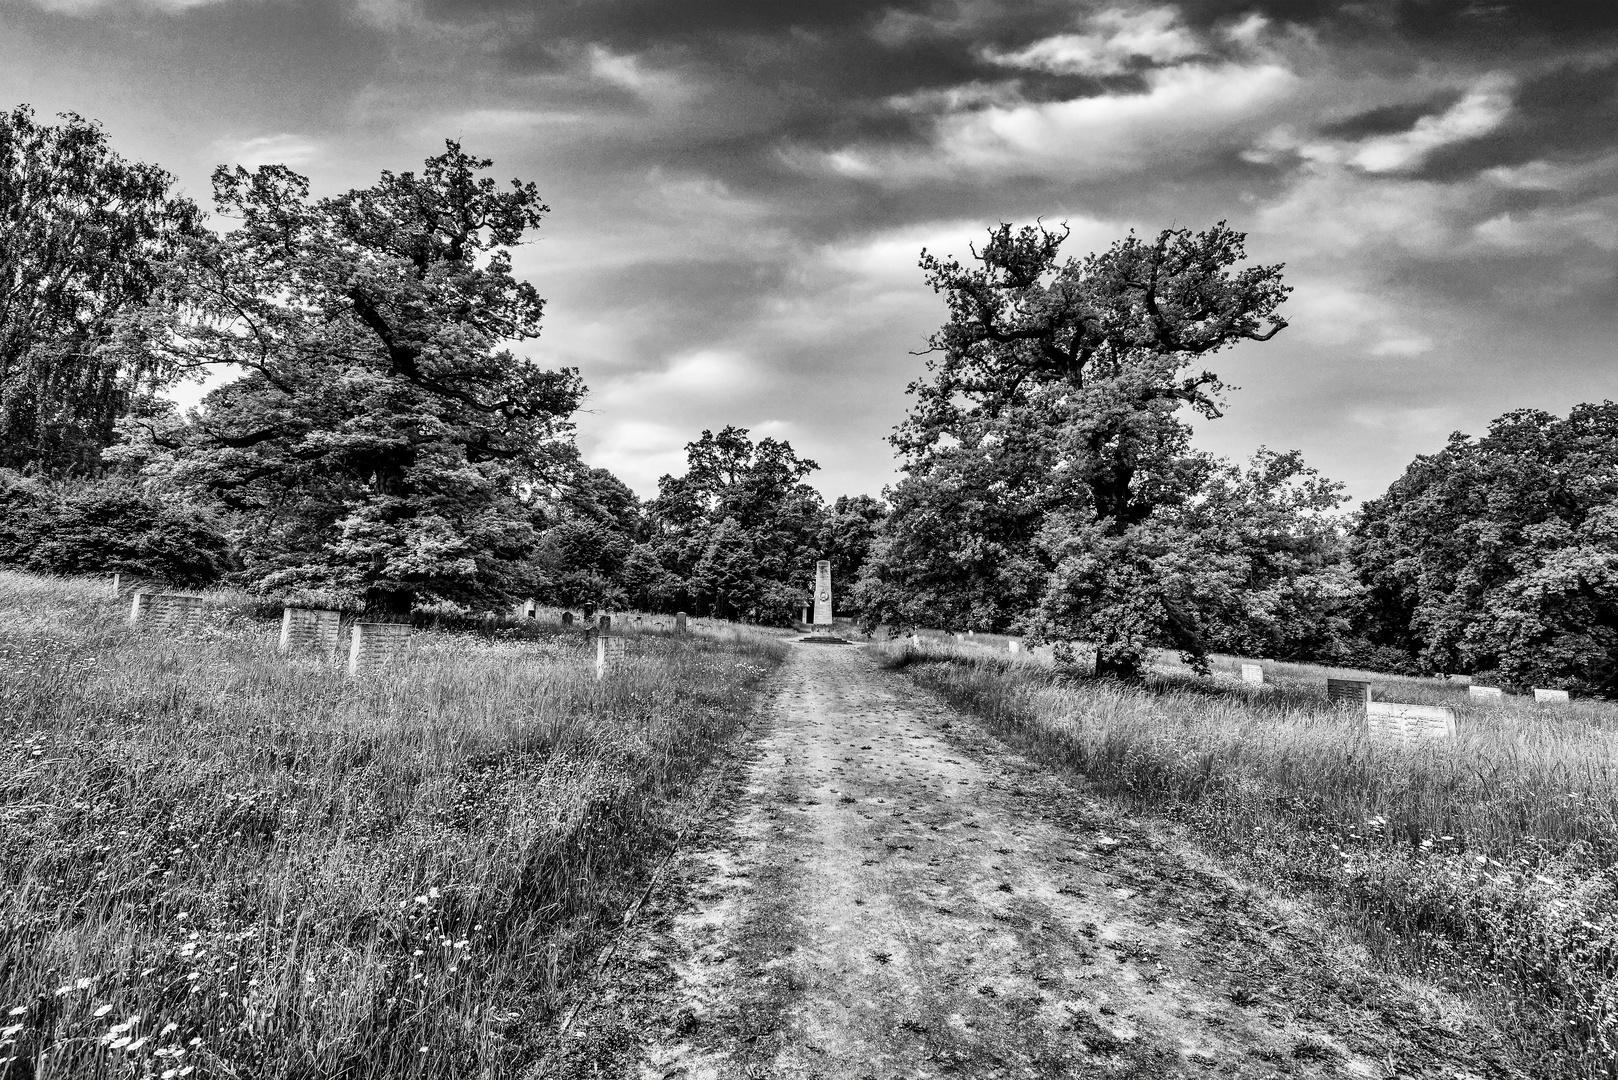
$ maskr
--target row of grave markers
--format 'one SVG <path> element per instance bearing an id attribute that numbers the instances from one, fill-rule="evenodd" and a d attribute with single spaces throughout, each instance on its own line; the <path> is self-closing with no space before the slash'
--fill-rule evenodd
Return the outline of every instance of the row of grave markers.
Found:
<path id="1" fill-rule="evenodd" d="M 277 652 L 311 652 L 331 658 L 339 652 L 342 614 L 336 610 L 285 606 Z M 360 622 L 352 624 L 346 670 L 353 677 L 390 663 L 406 650 L 413 630 L 409 624 Z M 204 610 L 202 597 L 137 589 L 132 594 L 128 621 L 131 626 L 142 624 L 172 632 L 194 631 L 200 627 Z M 597 625 L 596 678 L 603 679 L 610 666 L 622 660 L 627 654 L 627 638 L 611 634 L 611 616 L 601 615 Z M 681 611 L 674 616 L 674 628 L 679 634 L 687 630 L 687 614 Z M 115 597 L 123 584 L 120 574 L 112 574 L 111 587 Z M 572 625 L 571 612 L 564 612 L 563 625 Z"/>
<path id="2" fill-rule="evenodd" d="M 1363 709 L 1370 734 L 1410 741 L 1422 738 L 1452 737 L 1456 734 L 1455 713 L 1450 707 L 1372 701 L 1370 681 L 1327 678 L 1327 700 L 1334 704 L 1347 704 Z M 1503 690 L 1493 687 L 1469 686 L 1469 697 L 1474 700 L 1495 701 L 1503 699 Z M 1570 700 L 1567 691 L 1535 688 L 1535 701 L 1565 703 Z"/>
<path id="3" fill-rule="evenodd" d="M 1453 734 L 1453 714 L 1444 707 L 1370 702 L 1370 682 L 1327 678 L 1328 701 L 1363 699 L 1367 706 L 1375 706 L 1374 712 L 1389 725 L 1401 730 L 1418 722 L 1432 727 L 1442 722 L 1448 723 L 1447 733 Z M 1465 677 L 1469 699 L 1490 702 L 1503 700 L 1503 688 L 1474 685 Z M 1258 686 L 1266 684 L 1262 664 L 1242 662 L 1240 666 L 1240 679 L 1244 684 Z M 1537 703 L 1569 703 L 1570 697 L 1568 690 L 1536 688 L 1532 692 Z M 975 636 L 972 631 L 951 633 L 956 641 L 971 642 Z M 1021 642 L 1014 637 L 1008 640 L 1008 651 L 1015 653 L 1021 651 Z M 913 644 L 921 644 L 921 635 L 914 631 L 910 637 Z M 1462 677 L 1450 676 L 1450 681 L 1460 682 Z"/>

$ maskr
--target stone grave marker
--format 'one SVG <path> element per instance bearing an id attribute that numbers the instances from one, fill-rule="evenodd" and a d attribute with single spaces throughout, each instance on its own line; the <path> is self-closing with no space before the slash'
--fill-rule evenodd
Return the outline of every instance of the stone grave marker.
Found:
<path id="1" fill-rule="evenodd" d="M 1461 685 L 1471 685 L 1472 681 L 1472 677 L 1468 675 L 1450 674 L 1445 676 L 1445 681 L 1451 683 Z"/>
<path id="2" fill-rule="evenodd" d="M 604 679 L 608 670 L 624 661 L 628 654 L 628 641 L 625 637 L 612 635 L 603 627 L 602 631 L 596 635 L 596 675 L 598 680 Z"/>
<path id="3" fill-rule="evenodd" d="M 1565 690 L 1533 688 L 1534 697 L 1536 702 L 1566 703 L 1570 701 L 1569 691 Z"/>
<path id="4" fill-rule="evenodd" d="M 393 662 L 405 651 L 413 629 L 409 624 L 386 623 L 355 623 L 352 628 L 347 670 L 347 675 L 356 676 Z"/>
<path id="5" fill-rule="evenodd" d="M 610 615 L 602 615 L 598 617 L 598 631 L 602 636 L 610 633 L 612 620 Z"/>
<path id="6" fill-rule="evenodd" d="M 1455 735 L 1454 711 L 1446 707 L 1384 702 L 1367 702 L 1367 730 L 1374 736 L 1386 736 L 1411 741 L 1422 738 L 1451 737 Z"/>
<path id="7" fill-rule="evenodd" d="M 1327 696 L 1329 704 L 1338 705 L 1352 705 L 1364 709 L 1370 702 L 1371 687 L 1369 681 L 1327 678 Z"/>
<path id="8" fill-rule="evenodd" d="M 335 656 L 339 647 L 340 615 L 339 611 L 288 606 L 283 609 L 283 622 L 277 650 L 283 653 L 295 650 L 316 652 L 325 657 Z"/>
<path id="9" fill-rule="evenodd" d="M 1264 685 L 1264 675 L 1262 666 L 1258 664 L 1244 663 L 1241 666 L 1241 679 L 1244 684 L 1257 685 Z"/>
<path id="10" fill-rule="evenodd" d="M 688 616 L 686 612 L 681 611 L 675 613 L 674 620 L 674 627 L 675 631 L 682 634 L 687 631 L 687 626 Z"/>
<path id="11" fill-rule="evenodd" d="M 200 625 L 203 613 L 203 601 L 200 597 L 177 594 L 155 593 L 138 590 L 133 594 L 129 619 L 130 625 L 145 623 L 155 628 L 173 631 L 196 630 Z"/>
<path id="12" fill-rule="evenodd" d="M 1008 650 L 1012 653 L 1018 653 L 1022 651 L 1022 642 L 1018 639 L 1013 638 L 1008 640 Z"/>
<path id="13" fill-rule="evenodd" d="M 574 617 L 572 611 L 563 611 L 561 614 L 561 625 L 564 627 L 571 627 L 574 623 Z"/>
<path id="14" fill-rule="evenodd" d="M 819 560 L 816 565 L 816 582 L 814 596 L 814 626 L 819 627 L 824 626 L 829 627 L 833 625 L 832 583 L 831 578 L 831 563 L 827 560 Z"/>
<path id="15" fill-rule="evenodd" d="M 1497 702 L 1503 699 L 1503 690 L 1499 688 L 1472 684 L 1467 687 L 1469 700 Z"/>

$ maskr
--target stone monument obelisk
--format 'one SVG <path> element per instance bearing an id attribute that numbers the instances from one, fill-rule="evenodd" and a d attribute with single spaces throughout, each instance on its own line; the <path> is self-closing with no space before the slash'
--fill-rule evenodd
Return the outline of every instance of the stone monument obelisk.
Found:
<path id="1" fill-rule="evenodd" d="M 817 562 L 814 598 L 814 626 L 830 628 L 833 624 L 833 615 L 831 573 L 830 561 L 822 560 Z"/>

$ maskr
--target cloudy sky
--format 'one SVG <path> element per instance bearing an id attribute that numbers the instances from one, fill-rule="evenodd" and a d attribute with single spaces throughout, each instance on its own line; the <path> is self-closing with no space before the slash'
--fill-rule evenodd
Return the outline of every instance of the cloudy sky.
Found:
<path id="1" fill-rule="evenodd" d="M 915 265 L 920 248 L 959 254 L 994 221 L 1068 223 L 1076 256 L 1128 233 L 1225 221 L 1247 232 L 1253 259 L 1287 264 L 1289 330 L 1224 354 L 1219 372 L 1238 386 L 1225 419 L 1198 425 L 1200 445 L 1225 456 L 1292 446 L 1360 498 L 1376 496 L 1412 457 L 1513 407 L 1550 409 L 1612 397 L 1618 193 L 1618 4 L 1244 3 L 504 2 L 500 0 L 0 0 L 0 104 L 30 103 L 44 116 L 69 109 L 103 121 L 121 153 L 165 165 L 200 202 L 214 164 L 286 162 L 324 193 L 372 183 L 381 168 L 412 169 L 451 137 L 495 161 L 498 174 L 536 180 L 554 212 L 516 264 L 550 301 L 544 335 L 524 348 L 546 364 L 578 366 L 592 391 L 579 427 L 583 453 L 648 496 L 702 428 L 736 424 L 787 440 L 824 467 L 815 479 L 826 494 L 876 492 L 895 475 L 885 436 L 903 414 L 920 347 L 943 313 Z"/>

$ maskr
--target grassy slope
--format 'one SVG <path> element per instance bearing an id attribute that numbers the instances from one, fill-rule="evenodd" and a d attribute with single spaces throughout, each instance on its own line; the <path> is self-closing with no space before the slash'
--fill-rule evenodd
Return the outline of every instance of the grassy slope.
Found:
<path id="1" fill-rule="evenodd" d="M 583 634 L 506 642 L 424 635 L 408 660 L 385 673 L 353 680 L 314 660 L 276 657 L 273 630 L 217 597 L 201 634 L 177 638 L 126 627 L 103 586 L 0 573 L 0 1063 L 0 1077 L 134 1076 L 385 1077 L 494 1075 L 542 1053 L 546 1023 L 564 1004 L 568 981 L 624 911 L 672 840 L 673 814 L 713 755 L 743 725 L 756 689 L 784 652 L 768 639 L 646 636 L 622 672 L 600 684 Z"/>
<path id="2" fill-rule="evenodd" d="M 921 648 L 886 646 L 890 658 L 1034 756 L 1084 774 L 1098 789 L 1183 821 L 1206 841 L 1276 881 L 1305 886 L 1332 900 L 1347 900 L 1374 928 L 1389 931 L 1450 972 L 1460 971 L 1524 1009 L 1526 1022 L 1566 1050 L 1570 1070 L 1594 1076 L 1618 1072 L 1618 707 L 1597 702 L 1552 707 L 1515 697 L 1499 705 L 1471 705 L 1462 689 L 1436 682 L 1371 676 L 1376 699 L 1453 705 L 1458 713 L 1458 738 L 1408 748 L 1368 739 L 1362 718 L 1326 706 L 1323 668 L 1266 664 L 1269 687 L 1245 688 L 1226 672 L 1207 680 L 1159 669 L 1145 688 L 1058 678 L 1047 667 L 970 647 L 925 642 Z"/>

